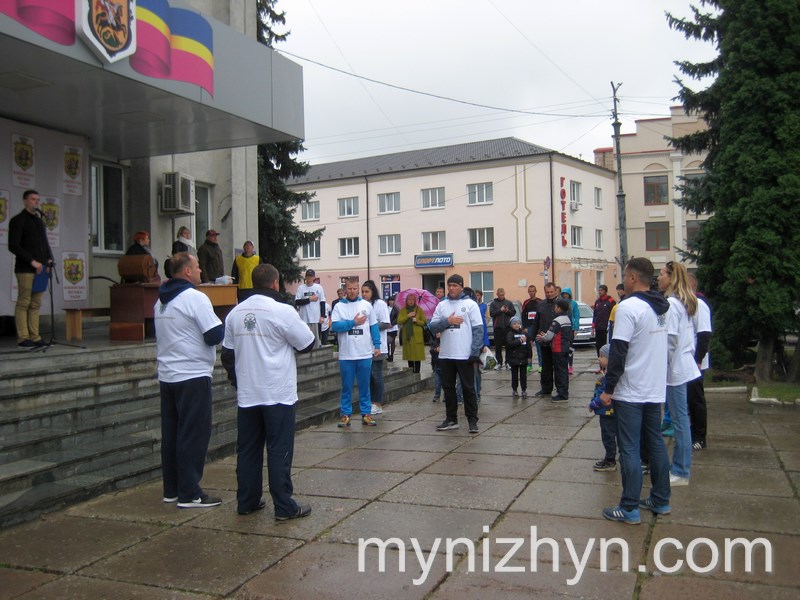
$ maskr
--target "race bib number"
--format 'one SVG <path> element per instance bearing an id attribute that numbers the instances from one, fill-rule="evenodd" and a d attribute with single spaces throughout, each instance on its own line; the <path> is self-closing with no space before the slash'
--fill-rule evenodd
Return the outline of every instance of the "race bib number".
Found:
<path id="1" fill-rule="evenodd" d="M 358 328 L 355 328 L 348 331 L 348 335 L 353 336 L 360 336 L 364 333 L 362 329 Z"/>

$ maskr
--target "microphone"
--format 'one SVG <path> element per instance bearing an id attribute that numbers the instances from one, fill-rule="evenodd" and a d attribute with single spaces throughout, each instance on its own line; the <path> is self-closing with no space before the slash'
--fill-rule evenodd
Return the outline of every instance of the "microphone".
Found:
<path id="1" fill-rule="evenodd" d="M 45 218 L 45 214 L 40 208 L 36 207 L 35 210 L 42 218 Z"/>

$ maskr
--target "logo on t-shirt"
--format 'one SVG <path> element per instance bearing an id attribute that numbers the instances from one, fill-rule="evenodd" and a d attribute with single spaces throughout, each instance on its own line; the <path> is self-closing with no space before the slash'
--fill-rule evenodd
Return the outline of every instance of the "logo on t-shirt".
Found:
<path id="1" fill-rule="evenodd" d="M 160 314 L 164 314 L 165 313 L 167 308 L 167 304 L 164 304 L 162 303 L 159 309 Z"/>
<path id="2" fill-rule="evenodd" d="M 466 306 L 462 306 L 460 310 L 461 310 L 462 313 L 466 313 L 467 309 L 467 307 Z"/>
<path id="3" fill-rule="evenodd" d="M 252 313 L 247 313 L 244 318 L 244 326 L 247 331 L 250 332 L 254 331 L 256 327 L 256 316 Z"/>
<path id="4" fill-rule="evenodd" d="M 657 318 L 657 322 L 660 327 L 664 327 L 666 323 L 666 319 L 667 313 L 663 313 L 665 314 L 658 315 Z"/>

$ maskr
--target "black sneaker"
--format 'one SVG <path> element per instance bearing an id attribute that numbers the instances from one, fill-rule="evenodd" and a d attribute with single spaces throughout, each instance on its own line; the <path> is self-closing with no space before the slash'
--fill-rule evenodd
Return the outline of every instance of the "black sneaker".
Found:
<path id="1" fill-rule="evenodd" d="M 477 421 L 470 421 L 469 424 L 469 430 L 468 428 L 469 433 L 478 433 L 479 431 L 478 425 Z"/>
<path id="2" fill-rule="evenodd" d="M 557 395 L 552 397 L 552 402 L 555 403 L 564 403 L 568 402 L 569 398 L 559 395 Z"/>
<path id="3" fill-rule="evenodd" d="M 459 428 L 459 424 L 455 421 L 450 421 L 446 419 L 440 424 L 436 428 L 437 431 L 453 430 Z"/>
<path id="4" fill-rule="evenodd" d="M 257 511 L 263 510 L 266 506 L 266 500 L 262 497 L 259 502 L 254 508 L 247 510 L 237 510 L 238 515 L 248 515 L 253 513 Z"/>
<path id="5" fill-rule="evenodd" d="M 223 501 L 219 498 L 210 496 L 204 493 L 201 497 L 195 499 L 187 502 L 178 502 L 177 504 L 178 508 L 201 508 L 214 507 L 220 505 Z"/>
<path id="6" fill-rule="evenodd" d="M 537 398 L 549 397 L 551 394 L 551 392 L 544 392 L 542 389 L 534 394 L 534 397 Z"/>
<path id="7" fill-rule="evenodd" d="M 643 475 L 648 475 L 650 472 L 650 467 L 649 463 L 645 463 L 643 462 L 641 466 Z"/>
<path id="8" fill-rule="evenodd" d="M 44 348 L 45 347 L 49 347 L 49 344 L 40 339 L 40 340 L 33 342 L 34 344 L 34 349 Z"/>
<path id="9" fill-rule="evenodd" d="M 29 339 L 27 339 L 20 342 L 19 342 L 17 347 L 21 349 L 26 349 L 26 350 L 35 348 L 36 347 L 36 343 Z"/>
<path id="10" fill-rule="evenodd" d="M 705 440 L 699 440 L 694 442 L 692 446 L 693 450 L 699 450 L 706 449 L 707 445 Z"/>
<path id="11" fill-rule="evenodd" d="M 609 471 L 616 471 L 617 467 L 616 462 L 612 460 L 603 459 L 596 462 L 593 466 L 594 471 L 602 472 Z"/>
<path id="12" fill-rule="evenodd" d="M 310 505 L 298 505 L 298 509 L 296 513 L 292 515 L 288 516 L 280 516 L 276 515 L 274 520 L 281 522 L 305 517 L 311 514 L 312 510 Z"/>

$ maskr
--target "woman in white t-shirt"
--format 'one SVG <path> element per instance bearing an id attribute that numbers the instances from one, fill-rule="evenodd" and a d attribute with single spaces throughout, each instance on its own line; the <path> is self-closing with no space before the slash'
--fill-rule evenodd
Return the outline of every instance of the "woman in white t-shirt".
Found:
<path id="1" fill-rule="evenodd" d="M 698 299 L 691 288 L 686 269 L 682 264 L 670 261 L 662 268 L 658 277 L 659 290 L 666 296 L 670 304 L 668 315 L 668 365 L 666 398 L 675 431 L 675 442 L 670 469 L 670 486 L 688 485 L 690 474 L 692 447 L 690 424 L 687 402 L 687 383 L 699 377 L 700 373 L 694 358 L 696 340 L 694 331 L 693 318 L 697 310 Z"/>

